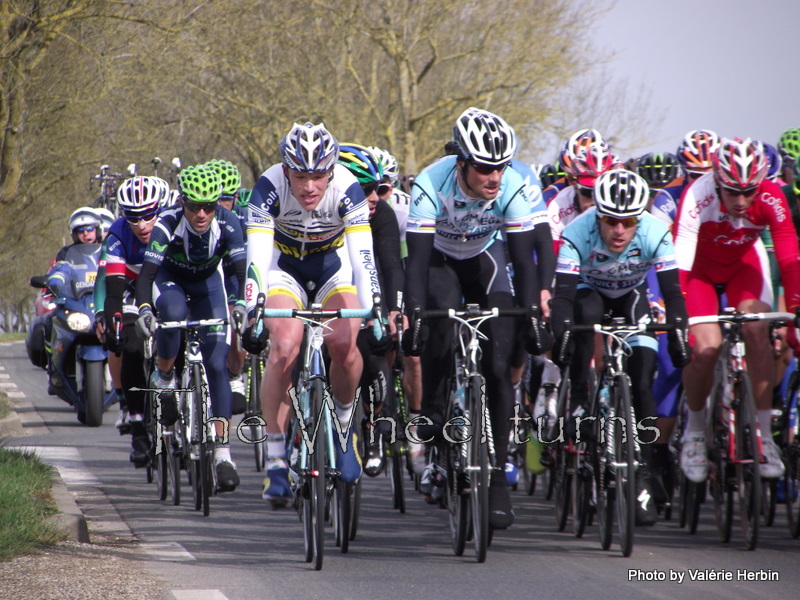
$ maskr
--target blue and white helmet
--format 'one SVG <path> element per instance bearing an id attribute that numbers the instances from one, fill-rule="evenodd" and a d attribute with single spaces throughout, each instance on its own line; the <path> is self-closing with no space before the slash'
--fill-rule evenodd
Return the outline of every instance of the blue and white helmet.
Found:
<path id="1" fill-rule="evenodd" d="M 318 126 L 308 122 L 303 125 L 295 123 L 290 131 L 280 142 L 279 151 L 282 163 L 292 170 L 308 173 L 324 172 L 333 168 L 339 157 L 339 144 L 321 122 Z"/>

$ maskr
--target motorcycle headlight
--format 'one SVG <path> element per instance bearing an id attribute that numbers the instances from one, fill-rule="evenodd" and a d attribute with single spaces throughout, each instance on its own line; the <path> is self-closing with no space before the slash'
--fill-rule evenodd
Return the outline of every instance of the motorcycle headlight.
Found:
<path id="1" fill-rule="evenodd" d="M 73 331 L 82 333 L 89 332 L 91 328 L 91 321 L 88 315 L 80 312 L 71 312 L 67 317 L 67 324 Z"/>

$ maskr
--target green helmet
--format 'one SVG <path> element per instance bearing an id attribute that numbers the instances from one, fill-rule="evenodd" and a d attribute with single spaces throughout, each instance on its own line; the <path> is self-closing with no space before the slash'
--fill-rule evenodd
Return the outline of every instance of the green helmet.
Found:
<path id="1" fill-rule="evenodd" d="M 244 188 L 239 191 L 236 202 L 236 206 L 248 207 L 251 194 L 251 190 Z"/>
<path id="2" fill-rule="evenodd" d="M 340 146 L 339 163 L 344 166 L 356 177 L 360 184 L 367 185 L 381 182 L 383 175 L 383 171 L 382 166 L 377 157 L 366 147 L 355 144 L 344 144 Z"/>
<path id="3" fill-rule="evenodd" d="M 192 202 L 211 203 L 216 202 L 221 194 L 222 186 L 220 178 L 215 170 L 208 168 L 203 165 L 196 165 L 182 169 L 178 178 L 178 186 L 184 200 Z"/>
<path id="4" fill-rule="evenodd" d="M 241 185 L 241 176 L 237 167 L 232 163 L 226 160 L 213 159 L 205 163 L 204 167 L 212 169 L 219 175 L 222 185 L 222 195 L 233 196 Z"/>
<path id="5" fill-rule="evenodd" d="M 782 133 L 779 139 L 778 148 L 782 156 L 790 160 L 794 160 L 800 157 L 800 128 L 791 128 Z"/>

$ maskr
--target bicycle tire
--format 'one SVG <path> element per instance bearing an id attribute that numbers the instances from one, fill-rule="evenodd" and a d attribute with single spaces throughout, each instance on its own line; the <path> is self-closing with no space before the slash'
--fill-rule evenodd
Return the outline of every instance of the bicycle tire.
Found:
<path id="1" fill-rule="evenodd" d="M 156 451 L 154 465 L 154 474 L 158 489 L 159 497 L 160 501 L 165 501 L 169 493 L 168 450 L 167 445 L 163 438 L 156 441 Z M 160 425 L 155 426 L 160 427 Z"/>
<path id="2" fill-rule="evenodd" d="M 570 458 L 570 454 L 567 448 L 567 444 L 559 443 L 556 453 L 554 499 L 555 514 L 557 531 L 561 532 L 565 530 L 568 517 L 570 513 L 571 491 Z"/>
<path id="3" fill-rule="evenodd" d="M 351 512 L 350 525 L 349 540 L 351 541 L 355 540 L 358 529 L 361 503 L 362 491 L 361 477 L 351 485 Z"/>
<path id="4" fill-rule="evenodd" d="M 478 563 L 485 562 L 489 539 L 489 502 L 490 466 L 488 444 L 480 442 L 480 434 L 477 430 L 468 443 L 470 451 L 470 462 L 472 467 L 476 467 L 471 478 L 471 503 L 473 530 L 473 540 Z M 481 424 L 480 431 L 489 430 L 491 423 L 487 406 L 481 404 L 481 391 L 483 386 L 477 377 L 471 377 L 467 391 L 469 397 L 466 400 L 467 406 L 472 408 L 470 414 L 476 416 L 480 415 L 482 410 L 483 418 L 478 417 L 478 423 Z"/>
<path id="5" fill-rule="evenodd" d="M 739 397 L 739 406 L 736 421 L 737 460 L 736 464 L 737 492 L 739 511 L 745 546 L 749 550 L 754 550 L 757 545 L 761 516 L 762 482 L 760 474 L 760 454 L 758 440 L 758 426 L 753 392 L 748 373 L 742 373 L 737 390 Z"/>
<path id="6" fill-rule="evenodd" d="M 594 423 L 595 438 L 597 446 L 597 451 L 593 453 L 594 458 L 593 465 L 594 469 L 595 485 L 597 492 L 597 506 L 598 530 L 601 547 L 605 551 L 610 548 L 613 537 L 616 489 L 612 483 L 614 472 L 612 461 L 614 455 L 613 440 L 611 436 L 606 435 L 603 421 L 599 418 Z M 614 406 L 609 406 L 607 417 L 614 417 Z M 594 408 L 593 415 L 600 417 L 598 407 Z"/>
<path id="7" fill-rule="evenodd" d="M 391 446 L 391 460 L 390 464 L 393 502 L 393 508 L 398 510 L 401 514 L 405 514 L 406 510 L 404 487 L 404 475 L 403 444 L 397 439 Z"/>
<path id="8" fill-rule="evenodd" d="M 247 398 L 245 419 L 253 419 L 247 423 L 255 423 L 250 425 L 250 440 L 253 445 L 256 471 L 263 472 L 266 462 L 266 443 L 262 441 L 256 441 L 264 437 L 264 427 L 256 422 L 255 417 L 260 417 L 262 413 L 260 405 L 260 389 L 264 366 L 262 358 L 258 356 L 250 355 L 248 360 L 247 377 Z"/>
<path id="9" fill-rule="evenodd" d="M 169 443 L 166 444 L 166 450 L 168 454 L 167 466 L 169 475 L 169 481 L 170 495 L 173 505 L 178 506 L 181 502 L 181 458 L 179 454 L 179 450 L 175 442 L 175 437 L 178 426 L 171 428 L 171 434 L 169 437 Z"/>
<path id="10" fill-rule="evenodd" d="M 449 444 L 447 448 L 447 506 L 452 548 L 455 556 L 462 556 L 465 550 L 470 524 L 470 497 L 465 492 L 465 484 L 466 476 L 463 470 L 463 466 L 465 455 L 463 445 L 459 444 Z"/>
<path id="11" fill-rule="evenodd" d="M 798 494 L 800 482 L 800 445 L 798 440 L 794 440 L 792 444 L 786 449 L 785 456 L 785 464 L 786 472 L 783 480 L 784 484 L 784 495 L 787 512 L 787 520 L 790 534 L 795 539 L 800 538 L 800 494 Z"/>
<path id="12" fill-rule="evenodd" d="M 589 450 L 588 445 L 584 442 L 578 446 L 578 452 L 575 456 L 575 461 L 578 466 L 572 476 L 572 489 L 573 533 L 576 538 L 582 538 L 588 523 L 591 509 L 592 487 L 592 480 L 590 475 L 585 467 L 582 463 L 583 459 L 580 457 L 587 456 Z"/>
<path id="13" fill-rule="evenodd" d="M 762 496 L 761 505 L 762 509 L 763 525 L 769 527 L 773 527 L 777 509 L 777 493 L 779 482 L 776 478 L 765 482 L 762 479 Z"/>
<path id="14" fill-rule="evenodd" d="M 312 470 L 316 472 L 316 476 L 312 477 L 311 488 L 312 518 L 312 536 L 314 552 L 313 565 L 315 570 L 321 570 L 324 556 L 324 539 L 325 511 L 327 498 L 326 449 L 326 440 L 324 428 L 320 428 L 314 442 L 314 452 L 310 459 Z M 319 379 L 314 382 L 311 404 L 313 420 L 317 418 L 323 405 L 323 384 Z"/>
<path id="15" fill-rule="evenodd" d="M 333 508 L 330 515 L 335 516 L 334 523 L 336 546 L 340 548 L 341 553 L 345 554 L 349 551 L 350 531 L 352 515 L 351 492 L 353 487 L 353 483 L 345 482 L 338 478 L 335 483 L 333 502 Z"/>
<path id="16" fill-rule="evenodd" d="M 629 557 L 632 552 L 634 539 L 636 491 L 635 471 L 636 465 L 634 430 L 635 418 L 631 401 L 630 384 L 627 374 L 619 374 L 616 379 L 616 384 L 614 389 L 616 406 L 615 412 L 617 416 L 622 416 L 624 420 L 614 419 L 611 426 L 613 431 L 616 463 L 615 468 L 616 489 L 617 493 L 615 499 L 618 533 L 620 546 L 623 556 Z"/>
<path id="17" fill-rule="evenodd" d="M 207 438 L 206 425 L 203 420 L 206 389 L 204 385 L 205 381 L 201 364 L 194 364 L 192 370 L 193 390 L 192 394 L 193 410 L 195 417 L 194 425 L 196 438 L 198 442 L 198 468 L 196 472 L 199 476 L 198 486 L 200 493 L 201 507 L 204 516 L 210 516 L 210 499 L 212 483 L 211 471 L 213 462 L 209 455 L 209 442 Z"/>

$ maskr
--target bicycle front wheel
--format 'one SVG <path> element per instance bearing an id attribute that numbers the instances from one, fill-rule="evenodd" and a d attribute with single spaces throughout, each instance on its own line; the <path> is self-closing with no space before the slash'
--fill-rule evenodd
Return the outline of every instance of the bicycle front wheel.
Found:
<path id="1" fill-rule="evenodd" d="M 635 477 L 636 465 L 634 431 L 635 420 L 631 401 L 630 384 L 627 375 L 623 374 L 616 378 L 615 395 L 615 413 L 618 418 L 613 419 L 610 425 L 610 433 L 613 437 L 615 459 L 616 503 L 616 513 L 622 553 L 627 557 L 632 553 L 635 521 L 635 510 L 636 492 Z"/>
<path id="2" fill-rule="evenodd" d="M 739 407 L 735 425 L 737 442 L 735 463 L 736 467 L 737 491 L 740 519 L 746 548 L 753 551 L 756 547 L 761 516 L 762 484 L 760 473 L 760 454 L 758 440 L 758 426 L 753 393 L 748 375 L 743 373 L 737 387 L 739 399 Z"/>
<path id="3" fill-rule="evenodd" d="M 311 538 L 313 542 L 314 556 L 313 562 L 315 571 L 322 568 L 324 553 L 324 540 L 325 508 L 327 497 L 326 448 L 324 428 L 320 428 L 314 443 L 314 452 L 311 457 L 312 473 L 310 489 L 311 517 Z M 321 381 L 317 380 L 314 385 L 311 405 L 313 418 L 317 418 L 324 401 L 323 396 L 323 385 Z"/>
<path id="4" fill-rule="evenodd" d="M 471 475 L 471 502 L 473 529 L 473 539 L 478 562 L 483 563 L 485 559 L 489 542 L 489 503 L 490 465 L 488 444 L 480 442 L 481 433 L 476 431 L 469 442 Z M 481 402 L 482 386 L 476 378 L 471 378 L 468 389 L 467 406 L 472 408 L 471 413 L 486 430 L 490 429 L 491 423 L 487 407 Z"/>

